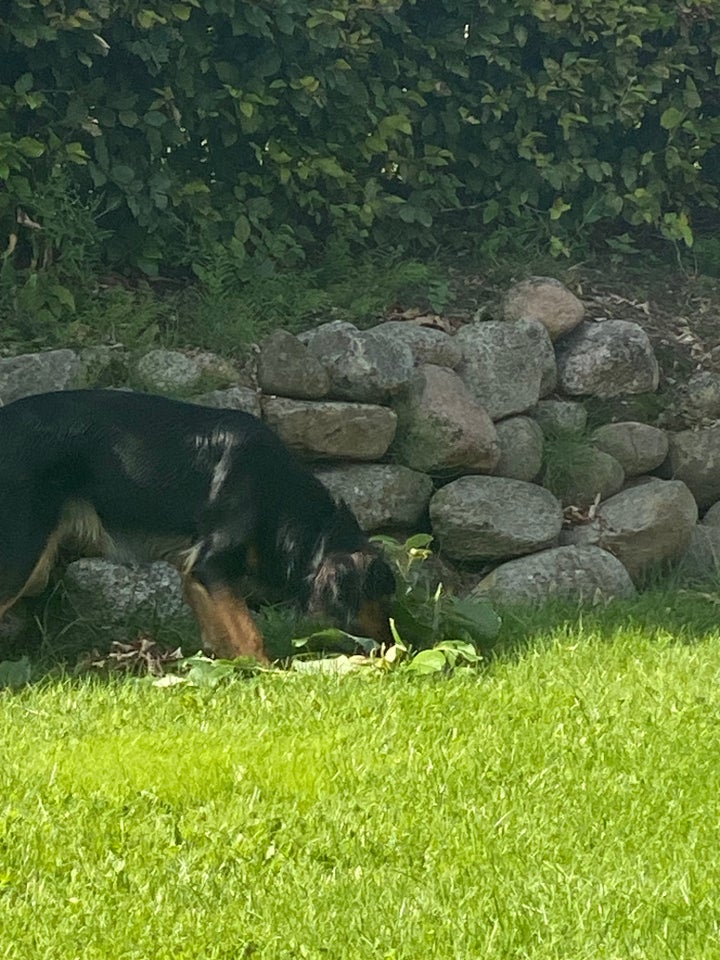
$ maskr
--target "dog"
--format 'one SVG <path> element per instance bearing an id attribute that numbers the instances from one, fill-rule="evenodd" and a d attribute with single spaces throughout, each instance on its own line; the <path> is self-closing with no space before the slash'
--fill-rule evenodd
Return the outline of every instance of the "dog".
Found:
<path id="1" fill-rule="evenodd" d="M 206 407 L 139 392 L 89 389 L 31 395 L 0 408 L 0 619 L 18 599 L 43 591 L 61 549 L 67 548 L 76 556 L 104 556 L 110 559 L 167 559 L 181 570 L 185 598 L 198 621 L 204 646 L 220 657 L 250 657 L 268 663 L 262 636 L 247 606 L 248 577 L 273 598 L 293 601 L 302 609 L 354 634 L 390 643 L 389 604 L 396 585 L 392 570 L 343 502 L 335 502 L 327 490 L 262 421 L 246 412 Z"/>

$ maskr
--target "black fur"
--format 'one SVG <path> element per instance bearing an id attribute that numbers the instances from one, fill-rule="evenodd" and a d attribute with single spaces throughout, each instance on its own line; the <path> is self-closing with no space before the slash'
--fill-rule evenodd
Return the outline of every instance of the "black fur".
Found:
<path id="1" fill-rule="evenodd" d="M 302 608 L 328 616 L 343 628 L 351 627 L 361 607 L 369 601 L 385 601 L 394 590 L 393 574 L 344 504 L 336 504 L 324 487 L 259 419 L 242 412 L 210 408 L 139 393 L 107 390 L 80 390 L 29 396 L 0 409 L 0 609 L 20 593 L 70 501 L 91 505 L 113 542 L 146 540 L 184 543 L 193 558 L 192 575 L 202 586 L 227 588 L 238 594 L 248 573 L 271 595 L 296 601 Z"/>

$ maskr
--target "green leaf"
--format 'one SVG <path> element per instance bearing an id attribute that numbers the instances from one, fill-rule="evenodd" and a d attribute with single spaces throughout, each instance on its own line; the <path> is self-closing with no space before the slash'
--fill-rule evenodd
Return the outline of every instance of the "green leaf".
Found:
<path id="1" fill-rule="evenodd" d="M 331 642 L 346 639 L 352 635 L 338 628 L 327 628 L 299 638 L 293 639 L 292 646 L 298 649 L 304 647 L 311 641 L 329 641 Z"/>
<path id="2" fill-rule="evenodd" d="M 685 84 L 685 88 L 683 98 L 685 105 L 690 109 L 694 109 L 698 108 L 703 104 L 695 83 L 691 77 L 687 77 Z"/>
<path id="3" fill-rule="evenodd" d="M 671 130 L 677 128 L 683 120 L 685 115 L 684 112 L 673 106 L 666 109 L 662 114 L 660 120 L 661 126 L 667 130 Z"/>
<path id="4" fill-rule="evenodd" d="M 167 121 L 167 117 L 159 111 L 155 110 L 150 110 L 144 116 L 144 120 L 147 125 L 156 128 L 163 126 Z"/>
<path id="5" fill-rule="evenodd" d="M 29 92 L 33 85 L 33 77 L 32 73 L 26 72 L 17 79 L 14 85 L 15 92 L 19 94 L 25 94 Z"/>
<path id="6" fill-rule="evenodd" d="M 230 664 L 220 661 L 206 661 L 198 660 L 191 668 L 188 672 L 187 677 L 188 682 L 200 687 L 213 687 L 218 685 L 222 681 L 231 676 L 235 673 L 235 668 Z"/>
<path id="7" fill-rule="evenodd" d="M 447 660 L 443 652 L 437 649 L 423 650 L 410 660 L 407 664 L 407 669 L 420 674 L 431 674 L 442 672 L 447 666 Z"/>
<path id="8" fill-rule="evenodd" d="M 522 24 L 516 23 L 513 28 L 513 33 L 516 41 L 519 47 L 522 48 L 526 45 L 528 37 L 528 29 Z"/>
<path id="9" fill-rule="evenodd" d="M 498 201 L 492 198 L 486 205 L 483 211 L 483 224 L 487 224 L 492 222 L 497 219 L 500 213 L 500 205 Z"/>
<path id="10" fill-rule="evenodd" d="M 60 284 L 55 284 L 52 289 L 55 297 L 61 304 L 68 307 L 73 313 L 75 310 L 75 299 L 71 291 L 66 287 Z"/>
<path id="11" fill-rule="evenodd" d="M 390 132 L 398 131 L 408 135 L 412 135 L 412 126 L 407 116 L 401 114 L 397 114 L 386 117 L 380 122 L 379 127 L 380 132 L 384 137 Z"/>
<path id="12" fill-rule="evenodd" d="M 45 151 L 45 146 L 39 141 L 31 137 L 22 137 L 17 142 L 16 146 L 20 153 L 29 158 L 37 158 L 43 155 Z"/>
<path id="13" fill-rule="evenodd" d="M 292 671 L 309 674 L 342 675 L 356 671 L 366 665 L 367 661 L 363 657 L 353 658 L 344 655 L 335 657 L 309 660 L 293 660 L 291 666 Z"/>
<path id="14" fill-rule="evenodd" d="M 135 178 L 135 171 L 127 165 L 123 164 L 117 164 L 112 167 L 111 173 L 115 182 L 123 186 L 127 186 L 133 182 Z"/>
<path id="15" fill-rule="evenodd" d="M 245 243 L 249 238 L 251 234 L 251 226 L 247 217 L 243 215 L 240 215 L 235 222 L 234 235 L 241 243 Z"/>
<path id="16" fill-rule="evenodd" d="M 429 227 L 432 225 L 433 221 L 432 213 L 425 208 L 418 207 L 416 210 L 416 219 L 422 226 Z"/>
<path id="17" fill-rule="evenodd" d="M 404 545 L 407 550 L 425 550 L 430 546 L 434 539 L 433 535 L 425 533 L 419 533 L 412 536 L 406 540 Z"/>
<path id="18" fill-rule="evenodd" d="M 481 658 L 474 645 L 470 642 L 457 640 L 448 640 L 437 644 L 435 648 L 444 654 L 450 665 L 454 665 L 459 661 L 465 661 L 467 664 L 474 665 L 480 662 Z"/>
<path id="19" fill-rule="evenodd" d="M 408 651 L 408 647 L 402 638 L 397 628 L 396 623 L 394 618 L 390 618 L 389 623 L 392 637 L 395 644 L 401 651 L 406 652 Z"/>
<path id="20" fill-rule="evenodd" d="M 316 162 L 318 169 L 327 176 L 337 179 L 343 178 L 346 174 L 336 159 L 332 157 L 325 157 L 323 158 L 319 158 Z"/>
<path id="21" fill-rule="evenodd" d="M 474 639 L 494 639 L 499 632 L 502 622 L 489 601 L 483 599 L 448 597 L 445 603 L 445 634 L 454 629 L 466 630 Z"/>
<path id="22" fill-rule="evenodd" d="M 572 208 L 571 205 L 565 202 L 562 197 L 557 197 L 550 209 L 550 220 L 558 220 L 563 214 Z"/>
<path id="23" fill-rule="evenodd" d="M 150 29 L 156 24 L 162 24 L 166 23 L 165 18 L 151 9 L 142 9 L 137 13 L 137 18 L 139 26 L 144 29 Z"/>
<path id="24" fill-rule="evenodd" d="M 81 164 L 86 163 L 89 159 L 88 155 L 80 142 L 74 141 L 66 144 L 65 149 L 66 156 L 73 162 Z"/>

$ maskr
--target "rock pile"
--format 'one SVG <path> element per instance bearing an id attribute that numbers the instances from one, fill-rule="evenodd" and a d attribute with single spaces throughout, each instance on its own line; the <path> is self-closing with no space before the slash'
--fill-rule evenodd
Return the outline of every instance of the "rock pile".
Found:
<path id="1" fill-rule="evenodd" d="M 588 599 L 630 595 L 654 566 L 685 561 L 694 576 L 715 568 L 720 549 L 716 524 L 698 522 L 699 512 L 711 517 L 720 498 L 720 426 L 673 432 L 639 421 L 608 422 L 590 432 L 585 401 L 651 394 L 658 388 L 658 364 L 647 335 L 639 325 L 622 320 L 586 321 L 582 302 L 553 278 L 532 278 L 509 289 L 493 319 L 476 318 L 453 335 L 409 322 L 390 321 L 365 332 L 346 322 L 329 322 L 299 337 L 278 330 L 257 346 L 254 368 L 242 370 L 214 355 L 155 349 L 136 359 L 116 347 L 52 351 L 0 359 L 0 402 L 6 403 L 28 394 L 83 385 L 138 388 L 181 396 L 199 403 L 245 410 L 265 419 L 289 445 L 310 462 L 333 494 L 346 499 L 367 531 L 400 533 L 429 528 L 446 559 L 478 574 L 473 592 L 501 602 L 538 601 L 554 596 Z M 700 374 L 691 394 L 706 413 L 720 389 Z M 88 593 L 88 566 L 102 561 L 85 561 L 67 576 L 68 591 Z M 107 594 L 108 573 L 99 574 L 97 597 Z M 113 598 L 123 591 L 121 578 L 111 578 Z M 161 585 L 170 574 L 164 569 L 156 577 Z"/>

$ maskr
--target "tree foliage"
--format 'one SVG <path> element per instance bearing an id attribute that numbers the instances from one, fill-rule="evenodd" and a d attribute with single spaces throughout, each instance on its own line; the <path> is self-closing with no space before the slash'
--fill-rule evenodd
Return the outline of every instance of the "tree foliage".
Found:
<path id="1" fill-rule="evenodd" d="M 237 258 L 296 259 L 331 235 L 353 241 L 427 238 L 448 218 L 467 216 L 474 224 L 510 224 L 530 214 L 545 221 L 559 248 L 572 234 L 620 223 L 655 225 L 671 238 L 692 241 L 692 210 L 699 205 L 717 207 L 720 127 L 720 5 L 717 0 L 653 0 L 631 5 L 619 0 L 88 0 L 17 0 L 0 8 L 0 240 L 7 259 L 36 262 L 61 243 L 73 210 L 82 209 L 87 255 L 124 268 L 138 267 L 150 274 L 197 264 L 220 243 Z"/>

